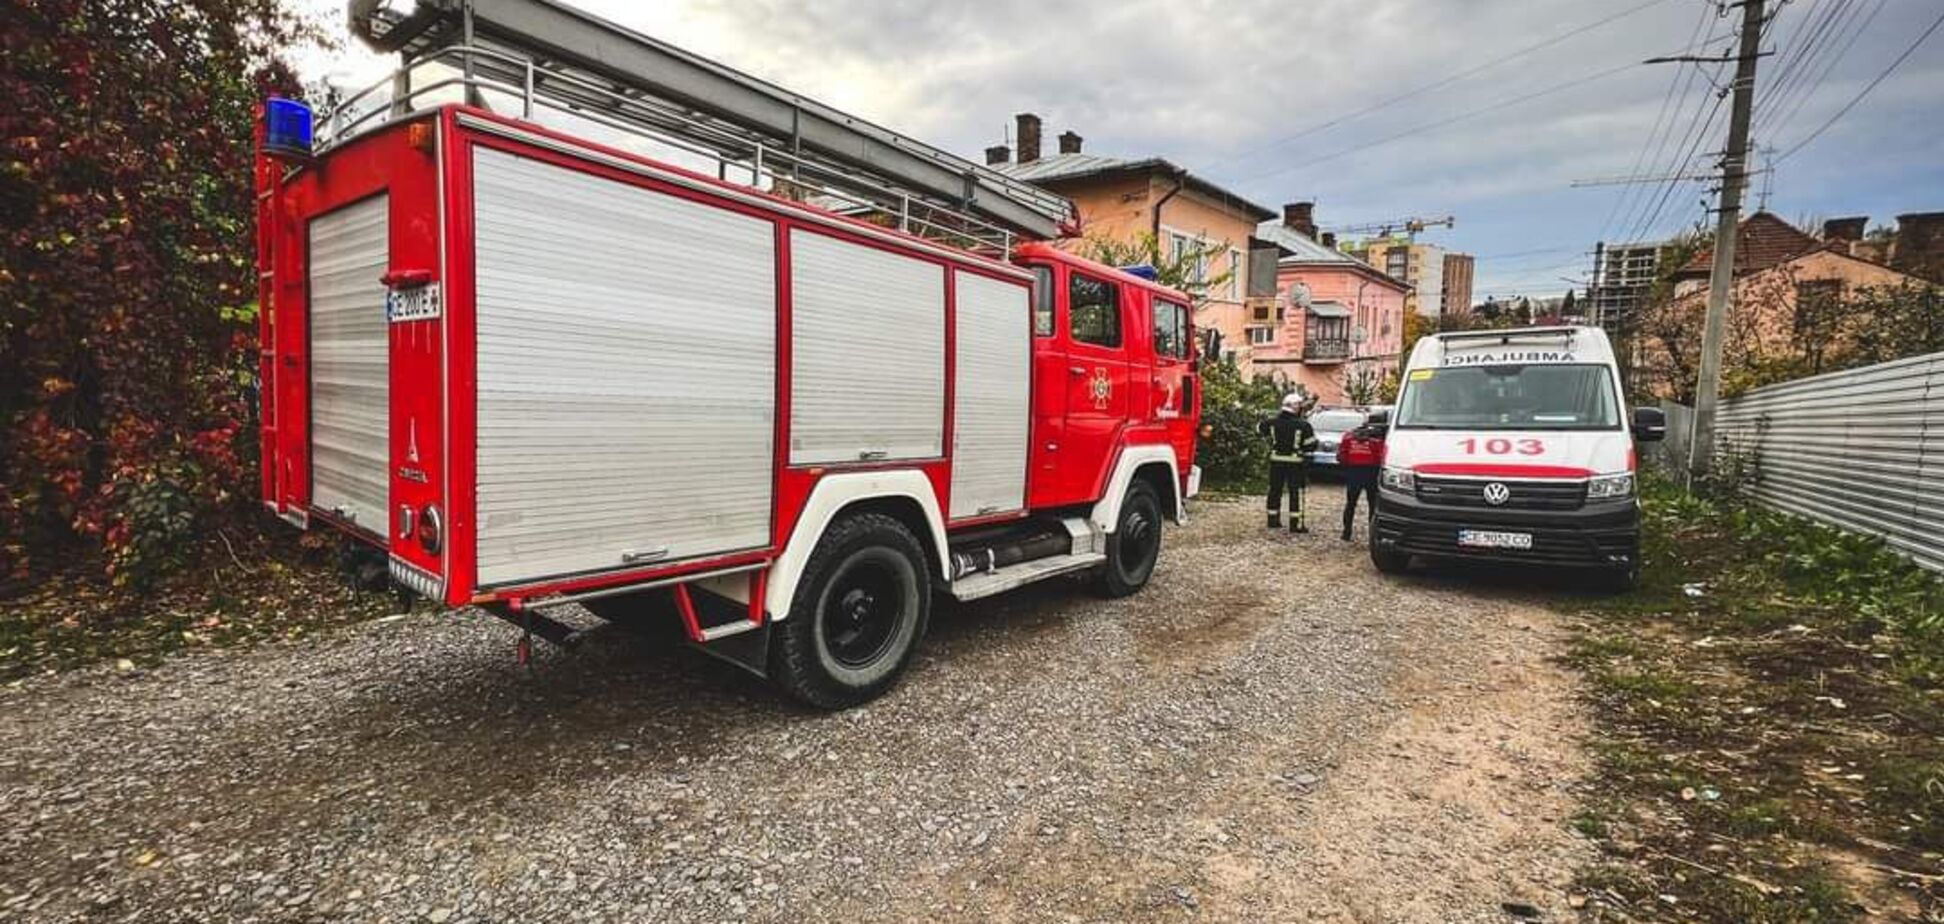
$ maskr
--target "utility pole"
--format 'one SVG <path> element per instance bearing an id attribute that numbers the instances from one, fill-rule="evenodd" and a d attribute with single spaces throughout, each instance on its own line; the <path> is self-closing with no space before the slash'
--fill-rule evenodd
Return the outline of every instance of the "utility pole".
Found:
<path id="1" fill-rule="evenodd" d="M 1742 21 L 1733 94 L 1729 137 L 1722 165 L 1722 188 L 1704 330 L 1689 465 L 1690 476 L 1706 476 L 1712 464 L 1726 316 L 1732 286 L 1740 208 L 1748 174 L 1750 126 L 1756 73 L 1766 0 L 1742 0 Z"/>

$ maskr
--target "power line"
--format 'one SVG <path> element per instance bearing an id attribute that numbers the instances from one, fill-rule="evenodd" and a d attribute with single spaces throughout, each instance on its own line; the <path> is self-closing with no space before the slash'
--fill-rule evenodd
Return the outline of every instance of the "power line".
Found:
<path id="1" fill-rule="evenodd" d="M 1670 106 L 1677 98 L 1682 102 L 1672 110 L 1676 117 L 1686 107 L 1686 99 L 1696 71 L 1682 67 L 1670 80 L 1668 90 L 1664 93 L 1653 127 L 1641 146 L 1629 171 L 1630 175 L 1640 175 L 1650 149 L 1654 150 L 1654 159 L 1658 159 L 1667 139 L 1672 133 L 1674 121 L 1668 118 Z M 1604 240 L 1608 230 L 1638 192 L 1636 188 L 1626 188 L 1616 197 L 1594 240 Z M 1689 53 L 1704 45 L 1701 40 L 1708 23 L 1710 9 L 1703 5 L 1687 47 Z"/>
<path id="2" fill-rule="evenodd" d="M 1661 4 L 1669 0 L 1649 0 L 1636 6 L 1566 32 L 1439 80 L 1413 88 L 1365 107 L 1308 127 L 1303 130 L 1220 160 L 1206 166 L 1203 170 L 1211 170 L 1227 164 L 1243 161 L 1292 142 L 1431 91 L 1448 86 L 1480 73 Z"/>
<path id="3" fill-rule="evenodd" d="M 1777 164 L 1787 160 L 1818 137 L 1830 127 L 1842 118 L 1900 66 L 1944 23 L 1944 14 L 1940 14 L 1922 34 L 1854 97 L 1830 118 L 1807 136 L 1771 162 Z"/>
<path id="4" fill-rule="evenodd" d="M 1808 76 L 1815 71 L 1827 52 L 1846 31 L 1850 20 L 1861 7 L 1850 0 L 1835 0 L 1822 10 L 1823 14 L 1792 38 L 1804 39 L 1777 70 L 1774 79 L 1756 99 L 1756 112 L 1764 114 L 1777 111 L 1807 82 Z"/>
<path id="5" fill-rule="evenodd" d="M 1409 129 L 1364 143 L 1350 146 L 1316 158 L 1309 158 L 1299 163 L 1289 164 L 1266 171 L 1239 177 L 1236 181 L 1253 181 L 1320 164 L 1376 146 L 1437 129 L 1547 96 L 1553 95 L 1621 72 L 1637 66 L 1637 62 L 1628 62 L 1618 66 L 1538 91 L 1526 94 L 1433 122 L 1419 125 Z"/>
<path id="6" fill-rule="evenodd" d="M 1765 136 L 1775 136 L 1798 115 L 1820 87 L 1825 83 L 1838 63 L 1846 57 L 1857 41 L 1867 30 L 1887 3 L 1887 0 L 1877 0 L 1876 4 L 1862 20 L 1858 28 L 1850 32 L 1841 49 L 1829 58 L 1815 78 L 1804 86 L 1803 92 L 1796 95 L 1792 102 L 1787 103 L 1784 111 L 1785 103 L 1779 101 L 1775 103 L 1773 111 L 1783 113 L 1778 117 L 1766 119 L 1761 123 L 1761 133 Z"/>

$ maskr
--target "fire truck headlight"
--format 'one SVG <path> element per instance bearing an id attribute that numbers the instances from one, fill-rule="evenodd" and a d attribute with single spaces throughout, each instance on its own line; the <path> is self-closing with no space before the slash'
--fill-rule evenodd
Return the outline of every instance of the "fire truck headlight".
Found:
<path id="1" fill-rule="evenodd" d="M 416 539 L 427 554 L 437 555 L 440 551 L 443 538 L 442 533 L 442 516 L 436 504 L 427 504 L 420 511 L 416 531 Z"/>
<path id="2" fill-rule="evenodd" d="M 1386 466 L 1381 470 L 1380 483 L 1383 489 L 1407 494 L 1415 493 L 1415 474 L 1411 470 Z"/>
<path id="3" fill-rule="evenodd" d="M 1634 479 L 1630 473 L 1592 478 L 1587 484 L 1587 500 L 1618 500 L 1631 497 L 1634 492 Z"/>

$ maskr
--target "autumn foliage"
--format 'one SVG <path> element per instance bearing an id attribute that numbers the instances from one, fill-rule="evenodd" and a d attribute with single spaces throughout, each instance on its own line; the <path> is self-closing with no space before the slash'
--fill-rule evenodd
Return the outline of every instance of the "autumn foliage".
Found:
<path id="1" fill-rule="evenodd" d="M 136 585 L 185 556 L 199 529 L 253 495 L 255 442 L 251 390 L 255 343 L 250 151 L 253 105 L 267 91 L 295 86 L 276 56 L 301 27 L 272 0 L 0 0 L 0 233 L 0 586 L 78 563 Z"/>

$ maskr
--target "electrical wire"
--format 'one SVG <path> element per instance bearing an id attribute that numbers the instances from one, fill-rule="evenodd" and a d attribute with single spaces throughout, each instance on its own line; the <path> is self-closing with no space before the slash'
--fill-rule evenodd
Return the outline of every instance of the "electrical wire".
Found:
<path id="1" fill-rule="evenodd" d="M 1814 79 L 1805 83 L 1801 92 L 1794 95 L 1793 100 L 1779 99 L 1773 104 L 1768 116 L 1759 123 L 1758 130 L 1765 139 L 1779 136 L 1784 128 L 1791 123 L 1831 75 L 1839 62 L 1845 59 L 1858 40 L 1870 27 L 1877 16 L 1887 4 L 1887 0 L 1876 0 L 1875 4 L 1856 28 L 1849 32 L 1840 49 L 1828 58 Z"/>
<path id="2" fill-rule="evenodd" d="M 1811 143 L 1854 108 L 1899 67 L 1944 24 L 1944 14 L 1940 14 L 1922 34 L 1854 97 L 1826 121 L 1808 135 L 1771 162 L 1771 166 L 1782 163 Z"/>
<path id="3" fill-rule="evenodd" d="M 1475 75 L 1659 5 L 1669 0 L 1647 0 L 1649 1 L 1568 31 L 1441 79 L 1416 87 L 1367 106 L 1308 127 L 1300 131 L 1214 162 L 1203 169 L 1210 170 L 1249 159 L 1320 132 L 1434 90 L 1449 86 Z"/>
<path id="4" fill-rule="evenodd" d="M 1618 66 L 1537 91 L 1508 99 L 1433 122 L 1423 124 L 1367 142 L 1346 147 L 1318 157 L 1235 178 L 1239 182 L 1259 180 L 1300 169 L 1311 167 L 1377 146 L 1434 130 L 1581 86 L 1638 66 L 1638 62 L 1629 61 Z"/>
<path id="5" fill-rule="evenodd" d="M 1678 69 L 1670 80 L 1668 90 L 1664 94 L 1652 128 L 1640 148 L 1628 173 L 1628 183 L 1621 189 L 1594 239 L 1602 242 L 1622 212 L 1632 215 L 1632 201 L 1641 192 L 1641 185 L 1632 181 L 1645 178 L 1640 169 L 1648 163 L 1648 151 L 1653 150 L 1652 161 L 1658 162 L 1673 131 L 1679 112 L 1684 111 L 1697 69 L 1683 68 Z M 1708 43 L 1701 38 L 1708 25 L 1711 9 L 1704 5 L 1687 45 L 1688 54 Z M 1670 107 L 1678 98 L 1679 106 L 1672 106 L 1674 119 L 1668 118 Z"/>

